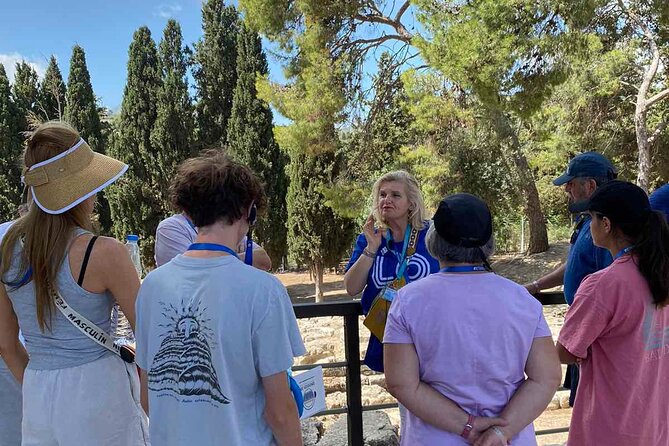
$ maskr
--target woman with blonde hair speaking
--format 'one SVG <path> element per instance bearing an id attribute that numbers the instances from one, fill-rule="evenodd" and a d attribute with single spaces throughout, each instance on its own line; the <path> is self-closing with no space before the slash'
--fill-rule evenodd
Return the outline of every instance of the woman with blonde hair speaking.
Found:
<path id="1" fill-rule="evenodd" d="M 22 384 L 23 398 L 22 444 L 26 446 L 87 445 L 148 445 L 145 414 L 139 404 L 139 381 L 135 367 L 126 351 L 114 350 L 108 338 L 112 305 L 117 301 L 134 329 L 135 315 L 134 305 L 139 285 L 139 279 L 124 245 L 112 238 L 94 236 L 91 232 L 91 220 L 96 194 L 122 176 L 128 166 L 116 160 L 94 152 L 72 127 L 60 122 L 47 122 L 36 129 L 28 139 L 24 157 L 23 181 L 28 189 L 31 204 L 28 212 L 10 227 L 1 244 L 0 275 L 4 286 L 0 287 L 0 354 L 15 378 Z M 25 339 L 25 349 L 18 339 L 19 326 Z"/>
<path id="2" fill-rule="evenodd" d="M 366 315 L 372 311 L 365 323 L 372 331 L 365 358 L 365 364 L 375 371 L 383 372 L 383 347 L 382 342 L 384 321 L 383 316 L 387 311 L 394 295 L 405 284 L 439 271 L 439 264 L 427 251 L 425 244 L 425 236 L 429 226 L 421 192 L 415 177 L 404 171 L 393 171 L 383 175 L 377 179 L 373 187 L 372 196 L 373 201 L 371 214 L 364 224 L 363 233 L 358 236 L 344 279 L 346 290 L 349 295 L 354 296 L 362 292 L 362 303 L 363 311 Z"/>

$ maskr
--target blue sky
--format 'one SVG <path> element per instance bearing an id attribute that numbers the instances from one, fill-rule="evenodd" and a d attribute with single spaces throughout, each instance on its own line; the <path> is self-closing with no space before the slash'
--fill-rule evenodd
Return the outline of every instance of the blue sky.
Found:
<path id="1" fill-rule="evenodd" d="M 141 26 L 148 25 L 157 44 L 161 39 L 163 28 L 169 18 L 175 18 L 181 25 L 185 43 L 191 45 L 201 37 L 201 0 L 121 0 L 111 1 L 89 0 L 0 0 L 0 61 L 5 67 L 12 81 L 15 63 L 20 60 L 25 60 L 33 65 L 39 74 L 43 75 L 51 54 L 55 55 L 64 78 L 67 82 L 72 45 L 78 44 L 84 48 L 94 90 L 104 106 L 116 112 L 120 107 L 126 76 L 128 50 L 134 31 Z M 282 68 L 269 54 L 270 75 L 273 80 L 283 80 Z M 371 59 L 365 66 L 367 72 L 374 70 L 375 62 Z M 275 114 L 282 124 L 285 120 Z"/>
<path id="2" fill-rule="evenodd" d="M 180 22 L 186 44 L 192 45 L 201 35 L 200 0 L 155 1 L 151 0 L 118 0 L 114 1 L 84 0 L 22 0 L 0 0 L 0 61 L 12 77 L 15 62 L 23 59 L 34 65 L 39 74 L 43 74 L 51 54 L 55 55 L 64 78 L 67 79 L 72 46 L 78 44 L 84 48 L 94 90 L 105 106 L 115 110 L 120 106 L 126 78 L 128 51 L 135 30 L 144 25 L 149 27 L 157 44 L 167 21 L 171 16 Z M 277 64 L 272 64 L 272 70 L 280 77 L 281 69 Z"/>

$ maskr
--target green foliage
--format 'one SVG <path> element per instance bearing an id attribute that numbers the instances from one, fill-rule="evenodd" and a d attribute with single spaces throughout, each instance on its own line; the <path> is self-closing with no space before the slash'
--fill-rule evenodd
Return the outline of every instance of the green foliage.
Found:
<path id="1" fill-rule="evenodd" d="M 521 116 L 529 116 L 541 106 L 542 102 L 550 93 L 551 87 L 563 82 L 568 72 L 570 60 L 577 55 L 586 42 L 579 32 L 571 32 L 572 26 L 567 17 L 577 17 L 582 20 L 593 15 L 593 7 L 587 3 L 549 0 L 480 0 L 455 6 L 423 0 L 418 0 L 417 5 L 421 11 L 419 18 L 431 35 L 431 40 L 417 39 L 416 43 L 426 60 L 462 88 L 471 89 L 484 105 L 512 111 Z"/>
<path id="2" fill-rule="evenodd" d="M 12 88 L 13 99 L 18 111 L 18 126 L 21 131 L 28 131 L 28 115 L 34 113 L 38 112 L 37 106 L 38 96 L 38 76 L 34 68 L 24 61 L 16 63 L 16 69 L 14 81 Z"/>
<path id="3" fill-rule="evenodd" d="M 287 160 L 274 139 L 273 130 L 273 116 L 268 104 L 257 96 L 256 83 L 256 76 L 266 76 L 268 72 L 267 63 L 259 35 L 242 24 L 237 39 L 237 82 L 234 92 L 231 116 L 228 124 L 227 149 L 232 157 L 249 166 L 259 177 L 263 183 L 268 197 L 268 207 L 266 215 L 259 219 L 257 226 L 254 230 L 254 238 L 268 253 L 277 266 L 287 257 L 286 197 L 288 182 L 285 170 Z"/>
<path id="4" fill-rule="evenodd" d="M 198 127 L 196 135 L 199 148 L 221 147 L 225 142 L 227 134 L 227 124 L 231 113 L 234 88 L 236 84 L 236 65 L 237 54 L 236 45 L 239 20 L 237 10 L 232 6 L 225 6 L 221 0 L 207 0 L 202 7 L 202 19 L 203 37 L 195 46 L 193 75 L 197 93 L 196 97 L 197 101 L 195 107 Z"/>
<path id="5" fill-rule="evenodd" d="M 101 153 L 106 153 L 106 143 L 102 134 L 102 126 L 99 114 L 96 98 L 94 94 L 83 48 L 76 44 L 72 51 L 64 111 L 64 120 L 74 127 L 94 151 Z M 107 190 L 98 195 L 98 207 L 99 219 L 102 233 L 107 234 L 111 233 L 112 224 L 110 207 L 106 196 Z M 59 85 L 57 76 L 47 85 L 52 85 L 49 91 L 53 91 L 54 86 Z M 54 65 L 56 60 L 52 58 Z M 59 69 L 55 65 L 55 70 Z"/>
<path id="6" fill-rule="evenodd" d="M 188 91 L 188 82 L 186 77 L 187 63 L 180 25 L 174 20 L 169 20 L 165 28 L 162 40 L 159 47 L 159 68 L 162 79 L 162 84 L 158 91 L 156 114 L 156 120 L 150 136 L 152 149 L 155 154 L 155 164 L 152 173 L 163 208 L 170 209 L 168 191 L 170 182 L 174 175 L 177 165 L 187 158 L 192 154 L 193 132 L 194 127 L 193 112 Z"/>
<path id="7" fill-rule="evenodd" d="M 140 246 L 144 265 L 154 265 L 153 255 L 155 232 L 158 224 L 166 213 L 161 197 L 156 192 L 159 186 L 157 179 L 161 174 L 154 147 L 151 142 L 151 132 L 156 122 L 158 98 L 161 85 L 160 70 L 156 46 L 147 27 L 141 27 L 135 32 L 129 50 L 128 73 L 120 115 L 113 135 L 110 155 L 128 164 L 129 168 L 125 176 L 109 189 L 107 194 L 110 204 L 116 237 L 122 239 L 128 234 L 137 234 L 141 237 Z"/>
<path id="8" fill-rule="evenodd" d="M 68 79 L 67 94 L 67 104 L 65 108 L 65 120 L 76 129 L 87 142 L 92 149 L 101 153 L 105 153 L 105 148 L 103 144 L 101 132 L 101 126 L 96 99 L 93 91 L 89 73 L 86 63 L 85 53 L 82 47 L 76 44 L 73 48 Z"/>
<path id="9" fill-rule="evenodd" d="M 327 30 L 314 23 L 296 39 L 302 50 L 300 59 L 294 67 L 295 72 L 290 85 L 282 85 L 271 82 L 266 78 L 260 81 L 258 88 L 259 96 L 269 102 L 283 115 L 293 121 L 292 125 L 277 129 L 275 136 L 282 148 L 315 154 L 320 152 L 333 151 L 337 148 L 337 139 L 334 130 L 334 125 L 343 119 L 342 109 L 346 104 L 346 99 L 343 93 L 343 79 L 344 71 L 343 62 L 332 58 L 327 48 Z"/>
<path id="10" fill-rule="evenodd" d="M 404 84 L 392 57 L 388 52 L 384 52 L 379 59 L 378 72 L 374 79 L 375 92 L 370 104 L 366 121 L 355 126 L 349 131 L 339 133 L 340 145 L 339 153 L 344 158 L 346 167 L 332 185 L 321 190 L 326 199 L 326 203 L 340 216 L 354 219 L 361 225 L 369 214 L 371 207 L 371 188 L 376 179 L 384 173 L 398 168 L 401 148 L 411 143 L 415 134 L 412 130 L 413 117 L 409 113 L 407 95 L 404 88 Z"/>
<path id="11" fill-rule="evenodd" d="M 49 60 L 49 64 L 45 73 L 44 78 L 40 84 L 38 95 L 38 105 L 39 115 L 45 120 L 60 120 L 63 118 L 66 101 L 66 87 L 55 57 L 52 55 Z"/>
<path id="12" fill-rule="evenodd" d="M 288 74 L 291 82 L 287 87 L 271 83 L 266 77 L 257 84 L 259 96 L 271 103 L 285 116 L 293 121 L 292 125 L 276 128 L 275 135 L 281 147 L 290 154 L 289 174 L 290 182 L 287 198 L 288 214 L 288 234 L 289 256 L 299 264 L 308 266 L 316 280 L 316 300 L 322 299 L 321 285 L 324 268 L 335 266 L 349 246 L 353 233 L 353 222 L 349 219 L 338 216 L 327 206 L 322 191 L 336 179 L 343 164 L 341 157 L 337 156 L 338 142 L 335 126 L 342 118 L 342 110 L 346 102 L 343 92 L 343 61 L 332 58 L 328 48 L 329 31 L 319 23 L 308 18 L 304 32 L 296 39 L 301 51 Z"/>
<path id="13" fill-rule="evenodd" d="M 327 206 L 320 190 L 323 185 L 330 184 L 337 175 L 341 162 L 333 152 L 324 152 L 315 155 L 295 152 L 291 156 L 289 167 L 290 183 L 287 196 L 288 214 L 288 241 L 290 258 L 299 265 L 307 265 L 317 276 L 324 268 L 336 266 L 348 249 L 355 233 L 355 227 L 352 220 L 338 216 Z"/>
<path id="14" fill-rule="evenodd" d="M 0 165 L 4 166 L 0 172 L 0 221 L 8 221 L 16 218 L 17 208 L 20 203 L 22 190 L 20 182 L 21 170 L 21 163 L 20 158 L 22 151 L 22 147 L 18 124 L 19 118 L 18 110 L 13 101 L 9 83 L 4 66 L 0 63 Z"/>

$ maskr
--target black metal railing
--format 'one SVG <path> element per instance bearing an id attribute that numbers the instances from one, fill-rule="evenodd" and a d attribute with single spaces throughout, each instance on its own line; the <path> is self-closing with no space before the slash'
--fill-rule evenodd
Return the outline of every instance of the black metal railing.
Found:
<path id="1" fill-rule="evenodd" d="M 392 403 L 366 406 L 362 405 L 361 361 L 359 343 L 359 318 L 362 314 L 361 301 L 337 301 L 339 302 L 296 304 L 292 305 L 297 318 L 344 317 L 345 362 L 319 363 L 292 367 L 294 371 L 306 370 L 320 365 L 323 369 L 340 368 L 346 368 L 346 407 L 324 410 L 318 416 L 341 414 L 347 413 L 348 437 L 348 446 L 364 446 L 363 433 L 363 419 L 362 415 L 364 411 L 387 409 L 397 407 L 397 403 Z M 543 305 L 553 305 L 566 303 L 562 292 L 539 293 L 536 297 Z M 550 429 L 536 431 L 536 436 L 568 432 L 568 427 Z"/>

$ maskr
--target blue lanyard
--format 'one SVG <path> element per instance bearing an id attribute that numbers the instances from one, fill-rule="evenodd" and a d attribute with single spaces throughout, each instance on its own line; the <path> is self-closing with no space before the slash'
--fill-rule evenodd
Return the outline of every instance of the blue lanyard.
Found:
<path id="1" fill-rule="evenodd" d="M 624 255 L 630 252 L 633 248 L 633 246 L 630 246 L 625 248 L 620 251 L 615 255 L 614 260 L 615 260 Z"/>
<path id="2" fill-rule="evenodd" d="M 252 234 L 250 230 L 249 231 L 247 235 L 246 247 L 244 263 L 248 265 L 252 265 L 253 261 L 253 247 Z"/>
<path id="3" fill-rule="evenodd" d="M 407 227 L 405 232 L 404 243 L 401 255 L 398 256 L 398 254 L 390 248 L 391 235 L 391 231 L 388 230 L 385 237 L 387 246 L 390 251 L 394 254 L 397 259 L 400 266 L 397 274 L 397 278 L 400 278 L 404 276 L 404 273 L 407 266 L 406 252 L 408 247 L 411 230 L 411 226 L 410 223 Z"/>
<path id="4" fill-rule="evenodd" d="M 457 266 L 445 267 L 439 270 L 444 273 L 463 273 L 484 272 L 488 272 L 487 268 L 483 265 L 466 265 L 464 266 Z"/>
<path id="5" fill-rule="evenodd" d="M 215 251 L 228 253 L 238 259 L 240 259 L 235 251 L 224 245 L 212 243 L 193 243 L 188 247 L 188 251 Z"/>

